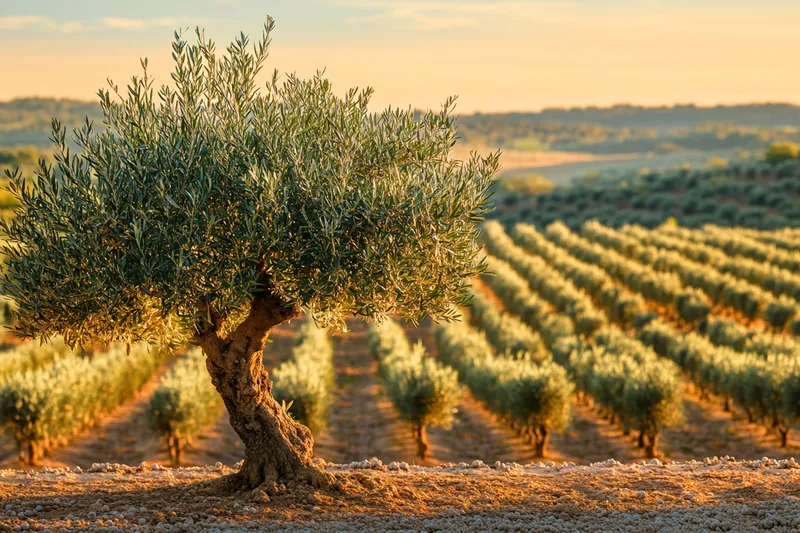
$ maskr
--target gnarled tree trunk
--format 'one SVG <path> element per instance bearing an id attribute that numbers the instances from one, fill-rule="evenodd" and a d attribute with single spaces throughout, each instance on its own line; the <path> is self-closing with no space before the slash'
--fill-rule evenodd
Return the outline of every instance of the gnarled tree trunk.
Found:
<path id="1" fill-rule="evenodd" d="M 659 434 L 655 433 L 648 436 L 647 441 L 645 449 L 645 453 L 646 457 L 651 459 L 657 457 L 658 453 L 658 442 Z"/>
<path id="2" fill-rule="evenodd" d="M 541 427 L 535 433 L 536 438 L 535 441 L 535 457 L 540 458 L 545 457 L 547 450 L 547 446 L 549 442 L 550 434 L 549 430 L 545 427 Z"/>
<path id="3" fill-rule="evenodd" d="M 428 457 L 428 453 L 429 447 L 428 443 L 426 427 L 423 425 L 414 425 L 414 433 L 415 439 L 417 443 L 417 455 L 420 459 L 424 460 Z"/>
<path id="4" fill-rule="evenodd" d="M 195 343 L 201 347 L 207 357 L 206 363 L 213 383 L 226 405 L 232 426 L 245 445 L 245 458 L 239 476 L 243 486 L 253 488 L 263 485 L 266 490 L 271 490 L 273 483 L 283 480 L 299 480 L 318 486 L 330 483 L 332 476 L 312 464 L 313 440 L 309 429 L 291 419 L 272 396 L 272 383 L 263 364 L 262 355 L 270 329 L 300 314 L 298 308 L 286 306 L 267 289 L 254 297 L 249 315 L 229 337 L 222 334 L 223 319 L 212 316 L 212 325 L 195 335 Z"/>
<path id="5" fill-rule="evenodd" d="M 787 447 L 789 442 L 789 433 L 790 429 L 788 427 L 786 428 L 779 426 L 778 428 L 779 434 L 781 438 L 781 447 Z"/>

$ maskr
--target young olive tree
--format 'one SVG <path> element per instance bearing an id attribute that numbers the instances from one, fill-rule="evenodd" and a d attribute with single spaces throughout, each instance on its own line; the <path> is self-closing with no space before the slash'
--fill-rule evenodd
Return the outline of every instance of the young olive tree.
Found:
<path id="1" fill-rule="evenodd" d="M 203 349 L 209 373 L 228 410 L 232 426 L 244 442 L 246 455 L 239 477 L 250 488 L 283 478 L 326 484 L 332 478 L 313 464 L 311 431 L 292 420 L 271 395 L 271 384 L 261 358 L 270 330 L 305 310 L 323 327 L 342 327 L 348 315 L 379 319 L 391 312 L 411 320 L 452 318 L 452 305 L 466 303 L 470 277 L 481 271 L 476 224 L 486 212 L 490 186 L 498 166 L 497 155 L 460 162 L 449 157 L 457 136 L 449 100 L 440 112 L 416 116 L 411 110 L 389 109 L 375 115 L 367 110 L 372 90 L 352 90 L 338 98 L 321 74 L 305 81 L 291 75 L 280 85 L 275 74 L 263 90 L 255 82 L 266 60 L 272 19 L 253 47 L 243 33 L 220 55 L 199 29 L 195 45 L 175 33 L 173 86 L 154 90 L 147 68 L 121 92 L 115 85 L 99 92 L 105 127 L 99 132 L 88 122 L 73 134 L 82 151 L 72 155 L 67 146 L 65 130 L 54 120 L 55 165 L 41 164 L 31 181 L 15 170 L 9 188 L 22 203 L 13 222 L 1 224 L 11 240 L 3 249 L 9 260 L 1 287 L 19 302 L 16 331 L 24 337 L 63 335 L 68 343 L 158 341 L 187 341 Z"/>

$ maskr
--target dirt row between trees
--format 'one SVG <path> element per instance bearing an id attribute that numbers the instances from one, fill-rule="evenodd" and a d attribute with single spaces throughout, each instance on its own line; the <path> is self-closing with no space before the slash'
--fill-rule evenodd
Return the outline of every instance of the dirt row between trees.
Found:
<path id="1" fill-rule="evenodd" d="M 328 465 L 338 478 L 340 489 L 314 490 L 307 486 L 280 488 L 269 497 L 262 492 L 232 492 L 222 484 L 221 477 L 232 472 L 229 468 L 160 469 L 106 466 L 107 473 L 83 473 L 63 472 L 31 474 L 13 470 L 0 470 L 0 530 L 65 531 L 141 531 L 188 532 L 235 531 L 569 531 L 703 532 L 708 531 L 796 531 L 800 524 L 800 465 L 793 461 L 763 461 L 744 463 L 715 460 L 704 463 L 643 464 L 623 465 L 610 461 L 585 467 L 501 464 L 477 467 L 422 468 L 374 463 L 357 468 Z"/>

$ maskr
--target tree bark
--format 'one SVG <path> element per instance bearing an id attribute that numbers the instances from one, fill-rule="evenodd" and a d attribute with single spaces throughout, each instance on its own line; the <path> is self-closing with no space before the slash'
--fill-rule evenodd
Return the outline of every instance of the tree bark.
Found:
<path id="1" fill-rule="evenodd" d="M 167 441 L 168 451 L 172 466 L 176 467 L 180 466 L 182 457 L 182 449 L 183 445 L 181 441 L 178 437 L 168 436 Z"/>
<path id="2" fill-rule="evenodd" d="M 312 464 L 313 442 L 310 430 L 292 419 L 272 397 L 272 383 L 263 364 L 262 355 L 270 329 L 300 314 L 297 306 L 287 306 L 273 295 L 267 283 L 265 288 L 254 296 L 249 315 L 236 329 L 230 337 L 222 334 L 224 319 L 211 315 L 211 324 L 196 334 L 194 341 L 205 352 L 208 371 L 227 408 L 231 425 L 244 443 L 245 458 L 238 478 L 244 487 L 253 488 L 262 486 L 270 492 L 275 482 L 295 480 L 318 486 L 330 484 L 334 477 Z"/>
<path id="3" fill-rule="evenodd" d="M 651 459 L 657 457 L 658 437 L 660 436 L 656 433 L 657 434 L 650 435 L 648 439 L 646 444 L 645 451 L 646 457 Z"/>
<path id="4" fill-rule="evenodd" d="M 645 446 L 645 434 L 644 430 L 640 430 L 638 438 L 638 447 L 640 448 L 644 448 Z"/>
<path id="5" fill-rule="evenodd" d="M 784 429 L 784 428 L 779 427 L 778 429 L 781 439 L 781 447 L 787 447 L 788 445 L 789 428 Z"/>
<path id="6" fill-rule="evenodd" d="M 414 429 L 415 438 L 417 443 L 417 455 L 420 459 L 424 460 L 428 457 L 428 453 L 429 447 L 428 443 L 426 427 L 422 425 L 417 425 Z"/>
<path id="7" fill-rule="evenodd" d="M 546 428 L 540 428 L 538 433 L 538 437 L 535 444 L 535 457 L 540 458 L 545 457 L 550 436 L 550 431 Z"/>

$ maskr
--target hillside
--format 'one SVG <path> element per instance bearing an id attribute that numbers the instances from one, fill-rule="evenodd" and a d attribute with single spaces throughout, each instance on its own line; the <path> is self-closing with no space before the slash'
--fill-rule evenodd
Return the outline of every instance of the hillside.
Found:
<path id="1" fill-rule="evenodd" d="M 87 116 L 91 121 L 98 121 L 103 117 L 99 105 L 95 102 L 90 102 L 71 100 L 60 100 L 45 98 L 24 98 L 0 103 L 0 146 L 8 147 L 31 146 L 45 149 L 50 147 L 49 137 L 53 117 L 57 118 L 69 131 L 80 126 Z"/>
<path id="2" fill-rule="evenodd" d="M 687 128 L 706 123 L 728 122 L 748 126 L 774 126 L 795 125 L 800 123 L 800 106 L 785 103 L 704 106 L 691 105 L 657 106 L 648 107 L 623 104 L 610 107 L 591 107 L 549 108 L 536 113 L 510 113 L 494 115 L 487 115 L 476 114 L 474 117 L 503 116 L 516 120 L 550 121 L 568 124 L 590 123 L 619 128 L 625 127 L 638 128 Z"/>
<path id="3" fill-rule="evenodd" d="M 458 121 L 463 140 L 469 145 L 483 145 L 524 150 L 563 150 L 588 152 L 601 154 L 654 152 L 665 153 L 688 150 L 757 149 L 774 140 L 798 140 L 800 136 L 793 126 L 800 124 L 800 107 L 788 104 L 754 104 L 735 106 L 699 107 L 695 106 L 641 107 L 622 105 L 606 108 L 547 109 L 536 113 L 465 114 Z M 52 117 L 57 117 L 69 131 L 81 125 L 86 117 L 97 122 L 103 117 L 100 108 L 94 101 L 59 100 L 42 98 L 25 98 L 0 103 L 0 147 L 32 146 L 44 149 L 49 148 L 49 137 Z"/>

